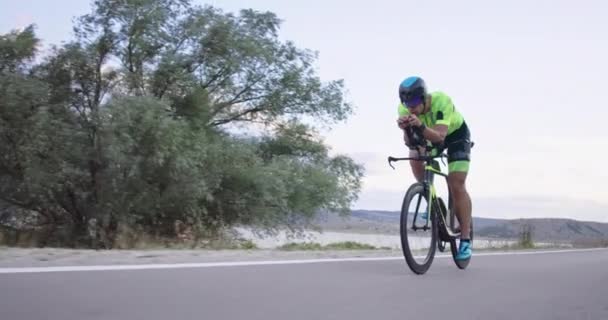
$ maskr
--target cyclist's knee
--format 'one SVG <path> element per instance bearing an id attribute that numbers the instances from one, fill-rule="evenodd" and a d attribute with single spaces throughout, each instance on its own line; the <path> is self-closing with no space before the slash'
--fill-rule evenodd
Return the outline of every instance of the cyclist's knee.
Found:
<path id="1" fill-rule="evenodd" d="M 413 170 L 419 172 L 424 170 L 424 163 L 420 161 L 418 161 L 410 160 L 410 164 Z"/>
<path id="2" fill-rule="evenodd" d="M 466 173 L 456 172 L 454 172 L 448 175 L 448 182 L 450 189 L 453 193 L 458 194 L 466 193 Z"/>
<path id="3" fill-rule="evenodd" d="M 413 173 L 415 177 L 418 181 L 422 180 L 424 176 L 424 163 L 420 161 L 410 160 L 410 165 Z M 418 156 L 418 152 L 413 150 L 410 150 L 410 157 L 416 157 Z"/>

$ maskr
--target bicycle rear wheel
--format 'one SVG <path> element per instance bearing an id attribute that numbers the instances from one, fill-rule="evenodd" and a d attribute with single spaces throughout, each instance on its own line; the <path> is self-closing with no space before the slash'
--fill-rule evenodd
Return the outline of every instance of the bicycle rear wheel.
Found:
<path id="1" fill-rule="evenodd" d="M 460 239 L 458 238 L 453 238 L 450 242 L 450 246 L 453 259 L 454 263 L 456 264 L 459 269 L 464 269 L 469 265 L 471 258 L 470 258 L 466 260 L 457 260 L 456 257 L 458 254 L 458 250 L 460 243 Z M 473 225 L 473 221 L 471 217 L 470 230 L 470 240 L 472 246 L 473 244 L 474 231 Z M 450 215 L 454 215 L 453 211 L 451 211 Z"/>
<path id="2" fill-rule="evenodd" d="M 451 227 L 447 213 L 447 210 L 444 202 L 441 197 L 437 197 L 435 204 L 439 207 L 436 211 L 437 213 L 441 213 L 441 217 L 436 215 L 437 220 L 438 232 L 438 249 L 440 252 L 444 252 L 446 248 L 446 244 L 450 244 L 451 238 L 446 229 Z"/>
<path id="3" fill-rule="evenodd" d="M 405 259 L 410 269 L 417 274 L 424 274 L 430 267 L 433 261 L 437 244 L 437 221 L 435 217 L 435 212 L 431 211 L 429 217 L 426 216 L 429 204 L 423 183 L 415 183 L 407 191 L 403 201 L 401 212 L 400 231 L 402 248 Z"/>

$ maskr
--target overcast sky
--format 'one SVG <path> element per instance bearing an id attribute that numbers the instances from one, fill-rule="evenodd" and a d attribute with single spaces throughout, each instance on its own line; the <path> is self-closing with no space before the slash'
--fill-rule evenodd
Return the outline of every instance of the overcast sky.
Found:
<path id="1" fill-rule="evenodd" d="M 559 217 L 608 222 L 608 135 L 606 128 L 608 105 L 605 98 L 608 70 L 608 23 L 605 18 L 608 6 L 605 1 L 421 1 L 391 1 L 379 0 L 368 2 L 320 0 L 296 1 L 272 0 L 245 1 L 216 0 L 196 3 L 213 5 L 231 13 L 245 7 L 274 12 L 283 20 L 280 35 L 282 39 L 294 41 L 298 47 L 318 51 L 317 71 L 323 80 L 345 79 L 348 100 L 355 104 L 355 114 L 345 122 L 324 133 L 333 153 L 348 154 L 366 167 L 364 186 L 355 209 L 399 210 L 403 193 L 414 180 L 407 163 L 399 164 L 394 171 L 386 163 L 387 155 L 406 155 L 399 129 L 395 125 L 398 104 L 397 87 L 404 78 L 411 75 L 423 76 L 431 91 L 440 90 L 450 95 L 470 127 L 474 142 L 468 187 L 473 200 L 473 215 L 483 217 L 513 218 L 530 217 Z M 35 22 L 44 45 L 58 44 L 71 38 L 72 18 L 90 12 L 90 2 L 83 0 L 0 0 L 0 33 Z"/>

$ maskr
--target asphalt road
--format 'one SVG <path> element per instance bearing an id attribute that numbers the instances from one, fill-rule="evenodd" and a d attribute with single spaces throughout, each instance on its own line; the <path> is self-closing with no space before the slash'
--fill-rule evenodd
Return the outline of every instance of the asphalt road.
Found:
<path id="1" fill-rule="evenodd" d="M 413 275 L 402 259 L 284 264 L 225 266 L 132 270 L 77 271 L 33 273 L 0 273 L 0 320 L 39 319 L 81 320 L 88 319 L 198 319 L 307 319 L 527 319 L 608 319 L 608 250 L 516 255 L 476 255 L 467 270 L 458 270 L 449 258 L 437 258 L 426 275 Z"/>

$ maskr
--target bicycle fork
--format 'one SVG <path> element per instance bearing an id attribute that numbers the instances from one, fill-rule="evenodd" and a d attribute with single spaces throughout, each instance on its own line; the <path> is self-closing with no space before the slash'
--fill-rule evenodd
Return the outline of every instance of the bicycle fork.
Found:
<path id="1" fill-rule="evenodd" d="M 412 227 L 413 231 L 420 230 L 426 231 L 430 229 L 431 216 L 432 212 L 432 208 L 436 201 L 436 192 L 435 188 L 433 184 L 434 178 L 434 172 L 438 172 L 438 164 L 434 163 L 426 166 L 425 171 L 425 175 L 423 184 L 424 190 L 423 192 L 427 201 L 427 208 L 425 214 L 425 225 L 421 227 L 417 227 L 416 224 L 418 214 L 421 200 L 421 196 L 418 200 L 414 217 L 413 220 Z"/>
<path id="2" fill-rule="evenodd" d="M 435 190 L 433 185 L 429 185 L 424 182 L 424 194 L 427 201 L 427 207 L 422 218 L 426 221 L 424 225 L 420 227 L 417 226 L 416 223 L 418 217 L 420 206 L 421 201 L 423 197 L 419 197 L 416 206 L 415 214 L 414 215 L 412 225 L 412 230 L 416 231 L 419 230 L 427 231 L 431 228 L 430 226 L 432 210 L 432 206 L 436 198 Z M 430 201 L 427 199 L 431 199 Z"/>

